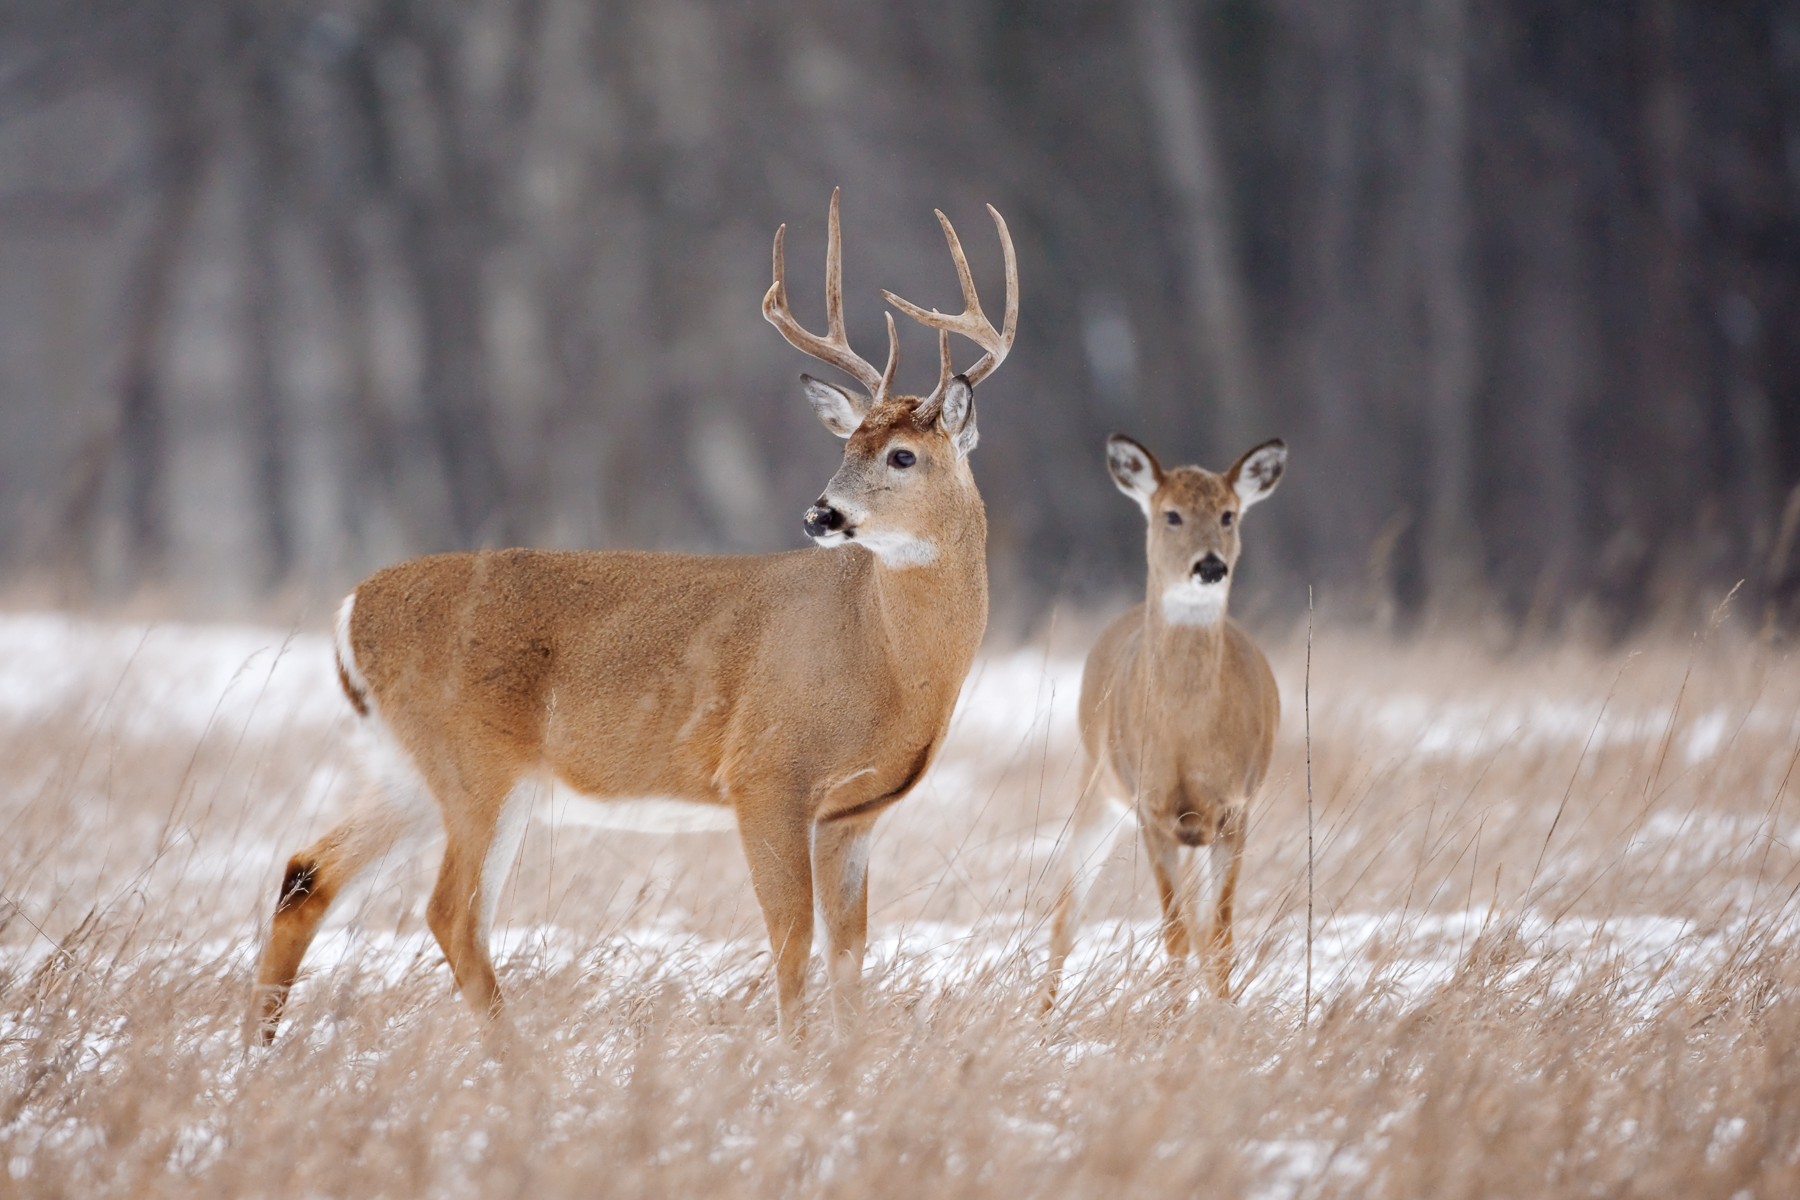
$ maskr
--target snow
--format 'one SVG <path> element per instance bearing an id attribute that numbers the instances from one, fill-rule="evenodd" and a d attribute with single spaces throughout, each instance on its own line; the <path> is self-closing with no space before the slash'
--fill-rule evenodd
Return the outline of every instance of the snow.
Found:
<path id="1" fill-rule="evenodd" d="M 75 713 L 91 718 L 106 717 L 116 735 L 139 740 L 196 738 L 220 724 L 249 734 L 270 735 L 298 724 L 323 725 L 341 718 L 345 705 L 336 683 L 328 637 L 245 626 L 162 624 L 142 626 L 106 623 L 57 614 L 14 614 L 0 617 L 0 720 L 14 723 Z"/>
<path id="2" fill-rule="evenodd" d="M 1755 908 L 1745 877 L 1709 884 L 1706 920 L 1654 911 L 1599 917 L 1529 906 L 1499 915 L 1477 904 L 1460 911 L 1324 909 L 1314 923 L 1310 967 L 1315 1004 L 1346 998 L 1398 1016 L 1440 999 L 1474 968 L 1486 982 L 1528 983 L 1511 994 L 1521 1011 L 1549 1007 L 1603 980 L 1607 997 L 1646 1013 L 1681 1001 L 1755 943 L 1780 946 L 1800 937 L 1800 913 Z M 0 726 L 26 731 L 68 723 L 112 741 L 190 748 L 211 737 L 275 744 L 300 732 L 340 736 L 353 724 L 334 672 L 330 637 L 246 626 L 125 625 L 52 614 L 0 615 Z M 1800 717 L 1779 707 L 1676 707 L 1548 692 L 1471 693 L 1456 701 L 1408 690 L 1320 696 L 1314 684 L 1313 726 L 1363 732 L 1356 742 L 1402 759 L 1484 763 L 1506 753 L 1667 741 L 1686 769 L 1720 760 L 1747 731 L 1791 744 L 1800 733 Z M 945 870 L 996 880 L 1023 866 L 1035 880 L 1060 848 L 1063 812 L 1050 810 L 1035 829 L 977 832 L 995 768 L 1074 744 L 1081 660 L 1024 650 L 980 658 L 955 708 L 950 743 L 909 806 L 923 828 L 946 830 Z M 274 872 L 295 843 L 293 815 L 327 811 L 343 781 L 335 759 L 294 771 L 277 813 L 247 759 L 232 777 L 255 816 L 229 829 L 197 823 L 153 836 L 185 889 L 231 914 L 184 938 L 178 921 L 148 922 L 132 943 L 129 969 L 236 983 L 250 974 L 257 949 L 247 913 L 264 911 Z M 730 939 L 707 936 L 673 903 L 617 927 L 502 919 L 491 943 L 501 978 L 566 976 L 593 1009 L 667 988 L 698 998 L 744 995 L 768 973 L 768 945 L 759 931 Z M 986 995 L 1034 1014 L 1049 935 L 1045 899 L 1002 899 L 976 921 L 875 919 L 865 968 L 870 992 L 929 1002 Z M 1800 825 L 1778 803 L 1738 813 L 1673 804 L 1656 807 L 1603 848 L 1611 862 L 1586 862 L 1587 849 L 1557 849 L 1556 868 L 1672 872 L 1800 844 Z M 1170 979 L 1156 920 L 1111 918 L 1086 922 L 1066 966 L 1059 1008 L 1130 1013 L 1168 1004 L 1170 987 L 1203 997 L 1200 972 Z M 403 933 L 343 904 L 308 953 L 309 988 L 330 996 L 373 996 L 427 980 L 449 998 L 448 969 L 434 941 L 415 919 Z M 1366 1177 L 1370 1158 L 1331 1140 L 1298 1136 L 1247 1141 L 1240 1148 L 1256 1179 L 1250 1195 L 1275 1200 Z M 1241 999 L 1246 1008 L 1299 1010 L 1308 966 L 1303 916 L 1238 925 Z M 14 1124 L 7 1173 L 22 1179 L 41 1148 L 86 1145 L 95 1130 L 48 1116 Z M 61 1048 L 76 1068 L 106 1080 L 129 1037 L 122 1017 L 92 1020 Z M 69 788 L 67 843 L 117 832 L 106 794 L 90 781 Z M 74 853 L 0 896 L 25 912 L 66 890 L 85 867 Z M 1068 1130 L 1036 1116 L 1001 1116 L 1002 1128 L 1049 1158 L 1069 1158 L 1078 1143 Z M 169 1153 L 175 1170 L 197 1173 L 226 1150 L 221 1124 L 186 1126 Z M 62 1015 L 20 1007 L 0 1012 L 0 1047 L 65 1036 Z M 0 981 L 28 976 L 63 953 L 45 937 L 18 937 L 0 948 Z M 237 1031 L 196 1020 L 180 1035 L 212 1047 L 222 1085 L 250 1061 L 235 1053 Z M 1043 1051 L 1071 1067 L 1115 1053 L 1113 1045 L 1059 1033 L 1052 1018 Z M 41 767 L 6 780 L 0 802 L 17 810 L 49 787 Z M 1748 1134 L 1743 1118 L 1720 1116 L 1707 1154 L 1722 1159 Z M 352 1005 L 314 1005 L 304 1037 L 329 1040 Z M 855 1129 L 846 1112 L 846 1132 L 821 1161 L 820 1178 L 831 1177 L 830 1154 L 855 1155 Z M 1366 831 L 1349 822 L 1325 829 L 1340 856 Z M 736 1153 L 741 1135 L 723 1133 L 714 1154 Z M 619 1046 L 603 1041 L 572 1054 L 615 1055 Z M 135 843 L 123 837 L 104 853 L 127 856 Z M 1499 802 L 1519 809 L 1544 798 L 1509 797 Z M 1478 946 L 1494 950 L 1490 962 L 1470 962 Z M 481 1155 L 476 1133 L 462 1152 Z"/>
<path id="3" fill-rule="evenodd" d="M 235 737 L 268 737 L 348 723 L 348 709 L 337 687 L 329 636 L 246 626 L 108 623 L 55 613 L 0 616 L 0 722 L 18 724 L 76 714 L 117 738 L 179 742 L 222 730 Z M 1449 702 L 1401 692 L 1377 698 L 1339 698 L 1344 720 L 1363 720 L 1412 755 L 1481 758 L 1512 747 L 1660 739 L 1668 734 L 1671 711 L 1544 695 Z M 1444 914 L 1343 913 L 1316 929 L 1315 977 L 1348 988 L 1372 987 L 1377 977 L 1404 994 L 1426 991 L 1448 979 L 1486 916 L 1468 912 Z M 1030 746 L 1074 738 L 1080 660 L 1023 650 L 978 660 L 954 712 L 952 742 L 1000 756 L 1015 756 Z M 962 927 L 921 922 L 874 930 L 870 958 L 878 971 L 903 970 L 921 986 L 995 972 L 1043 949 L 1042 920 L 1018 911 Z M 532 954 L 543 969 L 574 965 L 585 955 L 691 965 L 703 961 L 709 974 L 745 957 L 739 948 L 701 943 L 664 927 L 643 927 L 596 946 L 565 929 L 546 926 L 496 931 L 496 956 Z M 1672 953 L 1707 959 L 1722 933 L 1699 939 L 1683 921 L 1648 918 L 1596 924 L 1525 913 L 1519 931 L 1549 954 L 1580 945 L 1653 963 Z M 1658 811 L 1633 836 L 1626 853 L 1678 845 L 1683 856 L 1720 857 L 1761 838 L 1800 844 L 1800 825 L 1726 814 Z M 285 847 L 258 830 L 187 845 L 182 870 L 191 882 L 258 884 Z M 343 928 L 326 933 L 309 961 L 384 972 L 421 944 L 418 936 L 390 946 L 379 935 Z M 1686 721 L 1678 745 L 1689 764 L 1715 756 L 1741 726 L 1784 730 L 1792 719 L 1754 710 L 1746 717 L 1712 709 Z M 1084 972 L 1159 941 L 1148 924 L 1086 927 L 1069 968 L 1072 987 Z M 968 803 L 980 763 L 965 755 L 947 754 L 920 789 L 923 804 Z M 966 848 L 982 856 L 1042 863 L 1058 846 L 1054 829 Z M 308 779 L 298 805 L 315 810 L 338 784 L 337 771 L 326 765 Z M 1299 966 L 1291 955 L 1275 954 L 1255 987 L 1287 988 Z M 41 945 L 5 952 L 12 959 L 42 955 Z"/>
<path id="4" fill-rule="evenodd" d="M 120 739 L 190 743 L 210 733 L 269 738 L 349 724 L 328 636 L 240 626 L 112 624 L 52 613 L 0 616 L 0 722 L 22 726 L 74 715 Z M 1450 702 L 1404 693 L 1336 699 L 1341 720 L 1363 722 L 1411 755 L 1480 759 L 1512 747 L 1659 740 L 1669 735 L 1672 711 L 1542 694 Z M 985 754 L 1004 758 L 1074 738 L 1081 662 L 1026 650 L 982 658 L 972 673 L 953 716 L 953 745 L 920 790 L 922 805 L 969 804 Z M 1726 920 L 1702 931 L 1687 919 L 1649 915 L 1593 920 L 1528 910 L 1510 917 L 1518 953 L 1510 972 L 1546 971 L 1548 998 L 1580 977 L 1579 963 L 1608 962 L 1648 1003 L 1666 998 L 1721 961 L 1743 931 Z M 765 970 L 761 938 L 709 942 L 666 915 L 604 936 L 551 924 L 501 925 L 494 937 L 495 961 L 545 972 L 569 969 L 730 992 Z M 1455 978 L 1492 914 L 1475 908 L 1464 912 L 1340 912 L 1315 924 L 1313 978 L 1321 994 L 1382 991 L 1400 1008 L 1416 1003 Z M 985 977 L 1025 983 L 1045 953 L 1045 915 L 1020 909 L 994 912 L 976 923 L 910 921 L 872 927 L 868 969 L 877 986 L 947 991 Z M 1800 845 L 1800 824 L 1724 813 L 1656 811 L 1632 835 L 1622 851 L 1721 859 L 1753 844 Z M 353 921 L 324 931 L 307 960 L 321 976 L 349 971 L 394 985 L 440 958 L 424 931 L 395 935 Z M 1161 969 L 1160 937 L 1153 921 L 1087 923 L 1066 970 L 1065 996 L 1109 993 L 1131 972 Z M 254 828 L 195 838 L 181 848 L 185 881 L 246 889 L 260 887 L 287 846 L 283 829 Z M 1294 1001 L 1302 985 L 1304 930 L 1290 918 L 1257 934 L 1271 943 L 1244 989 L 1248 998 Z M 1681 728 L 1678 753 L 1691 765 L 1718 755 L 1744 727 L 1789 732 L 1792 715 L 1716 710 L 1690 717 Z M 959 846 L 980 861 L 1042 863 L 1057 849 L 1057 829 L 1047 826 L 1034 833 Z M 248 970 L 251 941 L 242 938 L 163 947 L 171 954 L 226 970 Z M 56 950 L 42 939 L 0 950 L 0 971 L 30 971 Z M 326 764 L 315 771 L 293 805 L 316 812 L 338 784 L 337 770 Z M 1268 1152 L 1285 1163 L 1306 1160 L 1308 1149 L 1282 1146 Z M 1334 717 L 1315 697 L 1314 726 Z"/>

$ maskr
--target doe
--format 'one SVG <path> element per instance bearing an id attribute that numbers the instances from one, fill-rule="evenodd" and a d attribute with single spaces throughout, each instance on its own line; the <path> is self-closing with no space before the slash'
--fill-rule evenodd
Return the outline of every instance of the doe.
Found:
<path id="1" fill-rule="evenodd" d="M 1232 905 L 1244 847 L 1246 811 L 1265 779 L 1279 717 L 1279 693 L 1265 657 L 1226 611 L 1232 573 L 1240 552 L 1240 520 L 1246 509 L 1268 496 L 1282 476 L 1288 451 L 1278 438 L 1249 450 L 1221 475 L 1190 465 L 1165 471 L 1148 448 L 1117 434 L 1105 446 L 1114 484 L 1142 508 L 1147 519 L 1147 599 L 1109 624 L 1086 659 L 1079 700 L 1079 723 L 1088 766 L 1063 855 L 1065 878 L 1054 915 L 1045 1008 L 1053 1004 L 1091 885 L 1128 813 L 1135 818 L 1159 893 L 1165 949 L 1178 962 L 1192 949 L 1204 957 L 1215 994 L 1229 999 Z M 1190 862 L 1204 846 L 1209 854 L 1201 863 Z"/>

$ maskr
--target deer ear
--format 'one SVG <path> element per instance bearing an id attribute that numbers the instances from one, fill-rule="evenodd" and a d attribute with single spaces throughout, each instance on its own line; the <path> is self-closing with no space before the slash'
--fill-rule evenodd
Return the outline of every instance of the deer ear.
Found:
<path id="1" fill-rule="evenodd" d="M 849 391 L 802 373 L 800 379 L 810 404 L 826 428 L 841 438 L 849 438 L 861 423 L 857 405 Z"/>
<path id="2" fill-rule="evenodd" d="M 1163 471 L 1153 454 L 1134 440 L 1121 434 L 1113 434 L 1106 443 L 1107 462 L 1112 478 L 1119 490 L 1136 502 L 1149 517 L 1151 509 L 1151 499 L 1163 482 Z"/>
<path id="3" fill-rule="evenodd" d="M 946 385 L 939 404 L 938 424 L 951 439 L 959 458 L 966 457 L 978 441 L 973 388 L 965 375 L 956 375 Z"/>
<path id="4" fill-rule="evenodd" d="M 1244 454 L 1226 473 L 1226 481 L 1238 495 L 1242 509 L 1246 509 L 1265 498 L 1274 490 L 1284 471 L 1287 458 L 1287 449 L 1284 442 L 1277 438 L 1261 444 Z"/>

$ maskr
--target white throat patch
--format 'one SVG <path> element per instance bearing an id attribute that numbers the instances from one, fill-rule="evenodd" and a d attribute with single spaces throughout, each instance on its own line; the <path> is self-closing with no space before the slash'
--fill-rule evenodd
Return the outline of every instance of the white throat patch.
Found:
<path id="1" fill-rule="evenodd" d="M 1161 608 L 1164 621 L 1170 625 L 1207 627 L 1217 624 L 1225 614 L 1229 590 L 1229 581 L 1223 580 L 1208 585 L 1193 579 L 1187 579 L 1166 588 L 1161 597 Z"/>
<path id="2" fill-rule="evenodd" d="M 927 565 L 936 560 L 937 548 L 934 542 L 899 531 L 883 531 L 865 535 L 859 534 L 855 540 L 868 548 L 890 569 L 903 569 Z"/>
<path id="3" fill-rule="evenodd" d="M 883 565 L 891 569 L 903 569 L 927 565 L 935 561 L 938 552 L 935 542 L 898 531 L 866 532 L 852 527 L 851 532 L 832 531 L 822 535 L 810 535 L 818 546 L 829 548 L 835 548 L 847 545 L 862 545 L 876 555 Z"/>

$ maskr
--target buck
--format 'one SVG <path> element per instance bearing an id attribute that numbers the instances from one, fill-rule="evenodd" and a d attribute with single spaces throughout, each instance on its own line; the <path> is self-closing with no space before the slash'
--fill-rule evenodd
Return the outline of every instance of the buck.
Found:
<path id="1" fill-rule="evenodd" d="M 1109 624 L 1086 659 L 1079 700 L 1079 724 L 1088 765 L 1063 856 L 1066 877 L 1054 915 L 1045 1009 L 1053 1005 L 1089 890 L 1128 814 L 1136 819 L 1161 902 L 1163 945 L 1175 963 L 1196 950 L 1206 962 L 1214 993 L 1229 999 L 1232 907 L 1245 841 L 1246 811 L 1265 779 L 1279 717 L 1278 689 L 1263 654 L 1226 611 L 1233 568 L 1240 554 L 1240 517 L 1275 489 L 1288 455 L 1281 440 L 1270 440 L 1247 452 L 1222 475 L 1191 465 L 1164 471 L 1153 454 L 1132 439 L 1116 434 L 1106 444 L 1108 468 L 1117 487 L 1142 508 L 1147 520 L 1147 599 Z"/>
<path id="2" fill-rule="evenodd" d="M 420 784 L 434 801 L 447 840 L 426 918 L 464 997 L 484 1019 L 503 1008 L 487 944 L 497 901 L 534 803 L 547 789 L 558 811 L 618 829 L 737 829 L 773 950 L 780 1030 L 799 1037 L 816 902 L 824 923 L 834 1012 L 846 1019 L 859 1008 L 866 936 L 868 844 L 877 817 L 916 785 L 937 752 L 987 621 L 986 515 L 967 460 L 978 439 L 973 389 L 1003 363 L 1014 340 L 1018 305 L 1016 258 L 1004 219 L 990 206 L 1005 258 L 1006 310 L 1000 331 L 985 317 L 953 226 L 938 212 L 966 305 L 961 315 L 926 311 L 884 291 L 891 305 L 939 332 L 940 378 L 928 397 L 891 394 L 899 356 L 892 313 L 883 372 L 850 350 L 843 317 L 837 192 L 829 212 L 825 336 L 806 331 L 788 310 L 781 226 L 762 313 L 796 349 L 855 378 L 860 391 L 801 375 L 804 392 L 826 428 L 848 441 L 840 466 L 803 521 L 816 548 L 754 556 L 512 550 L 415 558 L 371 575 L 340 606 L 334 632 L 341 687 L 377 745 L 374 794 L 346 820 L 288 862 L 258 970 L 249 1034 L 270 1041 L 308 945 L 343 887 L 431 818 L 406 802 Z M 973 340 L 985 353 L 964 373 L 952 373 L 950 333 Z"/>

